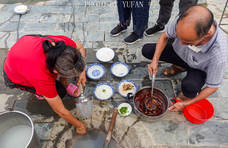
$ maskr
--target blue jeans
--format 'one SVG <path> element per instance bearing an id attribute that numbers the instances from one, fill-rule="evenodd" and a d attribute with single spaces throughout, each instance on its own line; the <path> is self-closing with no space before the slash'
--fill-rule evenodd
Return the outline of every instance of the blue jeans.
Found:
<path id="1" fill-rule="evenodd" d="M 149 12 L 150 4 L 150 0 L 117 0 L 117 5 L 118 9 L 119 19 L 121 25 L 129 26 L 131 18 L 131 14 L 132 14 L 133 20 L 133 31 L 141 38 L 143 37 L 143 33 L 148 26 Z"/>

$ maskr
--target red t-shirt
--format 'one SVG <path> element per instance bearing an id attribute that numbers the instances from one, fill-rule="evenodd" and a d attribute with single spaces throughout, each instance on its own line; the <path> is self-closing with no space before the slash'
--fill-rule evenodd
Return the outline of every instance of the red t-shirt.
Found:
<path id="1" fill-rule="evenodd" d="M 46 60 L 46 55 L 43 50 L 42 43 L 45 40 L 49 40 L 49 39 L 41 37 L 27 36 L 23 36 L 25 37 L 20 38 L 13 46 L 8 53 L 4 66 L 4 70 L 7 75 L 12 82 L 18 84 L 35 88 L 37 94 L 43 96 L 50 98 L 56 97 L 58 94 L 57 95 L 56 85 L 56 81 L 57 75 L 49 72 L 47 68 L 45 60 Z M 76 49 L 76 43 L 72 40 L 69 38 L 65 36 L 56 36 L 48 35 L 46 36 L 50 37 L 56 41 L 64 41 L 66 45 L 68 45 L 72 46 Z"/>

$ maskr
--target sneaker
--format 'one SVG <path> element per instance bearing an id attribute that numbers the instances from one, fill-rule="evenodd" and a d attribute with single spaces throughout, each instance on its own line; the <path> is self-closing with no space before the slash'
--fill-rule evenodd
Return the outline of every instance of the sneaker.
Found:
<path id="1" fill-rule="evenodd" d="M 127 27 L 128 26 L 123 26 L 119 24 L 113 29 L 112 30 L 110 33 L 112 36 L 117 36 L 126 31 Z"/>
<path id="2" fill-rule="evenodd" d="M 129 36 L 124 39 L 124 42 L 127 44 L 133 44 L 138 41 L 142 39 L 140 38 L 139 37 L 135 32 L 132 32 Z"/>
<path id="3" fill-rule="evenodd" d="M 160 31 L 164 30 L 165 27 L 163 25 L 155 24 L 154 26 L 146 30 L 144 33 L 146 36 L 151 36 L 156 33 Z"/>

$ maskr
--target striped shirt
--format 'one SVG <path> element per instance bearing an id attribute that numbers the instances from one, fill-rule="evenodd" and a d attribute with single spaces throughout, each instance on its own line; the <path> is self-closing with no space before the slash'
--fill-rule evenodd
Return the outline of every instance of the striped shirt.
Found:
<path id="1" fill-rule="evenodd" d="M 176 18 L 171 24 L 167 26 L 165 32 L 169 39 L 173 37 L 174 41 L 172 45 L 175 51 L 183 61 L 184 61 L 192 68 L 198 69 L 203 71 L 207 73 L 206 81 L 206 85 L 207 87 L 216 88 L 220 87 L 221 84 L 223 79 L 223 76 L 227 60 L 228 50 L 227 38 L 225 36 L 223 32 L 219 27 L 215 21 L 216 29 L 216 31 L 212 38 L 211 37 L 210 41 L 203 45 L 197 46 L 197 47 L 201 49 L 199 52 L 194 51 L 190 49 L 187 45 L 182 45 L 180 40 L 177 38 L 176 31 L 177 19 L 179 18 Z"/>

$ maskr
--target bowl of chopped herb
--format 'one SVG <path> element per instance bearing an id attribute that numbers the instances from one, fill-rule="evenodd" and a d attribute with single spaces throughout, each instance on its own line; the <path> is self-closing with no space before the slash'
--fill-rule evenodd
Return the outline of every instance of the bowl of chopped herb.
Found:
<path id="1" fill-rule="evenodd" d="M 122 116 L 126 116 L 130 115 L 131 111 L 132 113 L 132 108 L 130 104 L 126 103 L 121 103 L 118 107 L 118 113 Z"/>

